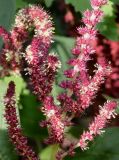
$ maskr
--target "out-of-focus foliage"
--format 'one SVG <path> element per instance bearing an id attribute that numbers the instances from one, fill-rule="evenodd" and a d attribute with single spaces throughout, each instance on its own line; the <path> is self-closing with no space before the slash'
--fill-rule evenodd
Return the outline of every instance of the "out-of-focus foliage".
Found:
<path id="1" fill-rule="evenodd" d="M 67 156 L 66 160 L 80 160 L 78 159 L 83 160 L 118 160 L 119 158 L 119 147 L 118 149 L 119 143 L 119 139 L 117 138 L 119 134 L 119 128 L 113 127 L 114 128 L 110 128 L 106 129 L 106 132 L 101 136 L 97 137 L 93 143 L 94 144 L 91 144 L 89 149 L 86 151 L 80 151 L 79 149 L 75 150 L 78 151 L 75 153 L 77 153 L 75 157 L 73 158 L 69 157 L 69 159 Z"/>
<path id="2" fill-rule="evenodd" d="M 119 4 L 119 0 L 109 0 L 111 1 L 115 3 L 115 4 Z"/>
<path id="3" fill-rule="evenodd" d="M 77 0 L 72 0 L 74 1 L 70 0 L 66 0 L 64 1 L 68 4 L 74 5 L 72 6 L 74 7 L 76 11 L 81 11 L 82 12 L 86 10 L 87 9 L 91 9 L 90 2 L 90 0 L 79 0 L 81 1 Z"/>
<path id="4" fill-rule="evenodd" d="M 40 105 L 36 99 L 36 97 L 29 93 L 25 91 L 21 96 L 20 106 L 21 104 L 22 108 L 21 110 L 20 108 L 20 112 L 21 122 L 23 128 L 24 134 L 32 139 L 34 139 L 38 141 L 42 140 L 41 139 L 46 137 L 47 135 L 47 130 L 40 127 L 39 122 L 43 120 L 44 117 L 43 116 L 40 112 Z"/>
<path id="5" fill-rule="evenodd" d="M 0 25 L 6 28 L 6 29 L 10 29 L 10 27 L 14 19 L 15 9 L 16 11 L 15 4 L 15 0 L 8 0 L 10 1 L 6 0 L 0 0 Z M 1 49 L 2 42 L 0 37 L 0 47 Z"/>
<path id="6" fill-rule="evenodd" d="M 22 8 L 28 5 L 27 2 L 26 2 L 23 0 L 17 0 L 15 4 L 16 5 L 16 9 Z"/>
<path id="7" fill-rule="evenodd" d="M 54 0 L 44 0 L 45 3 L 47 7 L 50 7 L 52 4 Z"/>
<path id="8" fill-rule="evenodd" d="M 16 10 L 15 5 L 15 0 L 8 0 L 10 1 L 4 0 L 5 1 L 1 0 L 0 1 L 0 25 L 4 26 L 6 29 L 9 29 L 11 25 L 12 21 L 13 23 L 15 11 Z"/>
<path id="9" fill-rule="evenodd" d="M 0 128 L 0 160 L 18 160 L 18 157 L 15 152 L 14 149 L 9 140 L 8 135 L 6 130 L 1 130 Z"/>
<path id="10" fill-rule="evenodd" d="M 57 54 L 59 59 L 60 59 L 61 63 L 61 68 L 58 73 L 56 77 L 56 81 L 53 88 L 52 94 L 55 99 L 56 103 L 57 103 L 57 102 L 56 98 L 58 94 L 63 90 L 58 86 L 59 82 L 65 78 L 65 76 L 63 76 L 63 74 L 64 70 L 68 69 L 68 65 L 67 62 L 70 57 L 71 59 L 71 49 L 73 48 L 74 42 L 74 38 L 70 38 L 61 36 L 56 36 L 55 35 L 54 40 L 55 41 L 52 47 L 51 51 Z"/>
<path id="11" fill-rule="evenodd" d="M 4 100 L 3 102 L 4 97 L 7 87 L 6 83 L 2 81 L 0 81 L 0 91 L 1 89 L 0 96 L 0 130 L 6 129 L 6 125 L 4 119 L 4 114 L 3 116 L 4 112 Z"/>
<path id="12" fill-rule="evenodd" d="M 115 12 L 116 12 L 114 7 L 114 3 L 109 1 L 108 5 L 105 6 L 101 9 L 104 11 L 105 16 L 103 22 L 98 25 L 98 28 L 101 34 L 107 37 L 108 39 L 118 41 L 119 39 L 118 27 L 116 22 L 115 21 L 116 15 L 115 17 Z"/>
<path id="13" fill-rule="evenodd" d="M 55 35 L 54 40 L 55 41 L 52 47 L 53 53 L 54 51 L 57 55 L 58 53 L 58 56 L 61 61 L 61 66 L 62 64 L 61 68 L 64 70 L 65 70 L 69 67 L 68 66 L 67 62 L 70 57 L 71 59 L 72 54 L 71 56 L 71 49 L 73 48 L 74 44 L 74 38 L 67 37 L 61 36 L 56 36 Z"/>
<path id="14" fill-rule="evenodd" d="M 40 156 L 40 159 L 43 160 L 55 160 L 56 158 L 55 157 L 58 150 L 58 145 L 56 144 L 54 145 L 52 145 L 47 147 L 43 150 L 42 151 L 39 156 Z M 50 153 L 51 153 L 51 154 L 50 155 Z"/>

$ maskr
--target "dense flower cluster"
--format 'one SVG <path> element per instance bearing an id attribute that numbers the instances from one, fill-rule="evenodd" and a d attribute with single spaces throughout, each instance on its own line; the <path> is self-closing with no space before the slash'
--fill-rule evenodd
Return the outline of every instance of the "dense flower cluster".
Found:
<path id="1" fill-rule="evenodd" d="M 87 149 L 88 142 L 93 140 L 96 135 L 101 134 L 102 130 L 105 126 L 109 119 L 111 119 L 115 114 L 116 103 L 111 101 L 104 104 L 104 106 L 100 108 L 99 114 L 95 117 L 93 122 L 89 125 L 89 131 L 83 133 L 80 139 L 74 144 L 70 144 L 67 151 L 62 147 L 67 137 L 67 127 L 72 125 L 72 119 L 78 115 L 80 115 L 92 104 L 97 92 L 98 92 L 99 88 L 111 71 L 110 64 L 105 61 L 104 59 L 96 64 L 95 65 L 94 75 L 91 77 L 88 71 L 87 62 L 91 59 L 91 55 L 96 52 L 91 42 L 95 40 L 97 33 L 96 26 L 102 19 L 104 13 L 100 10 L 101 6 L 107 3 L 107 0 L 91 0 L 92 10 L 85 10 L 83 18 L 84 27 L 79 27 L 78 32 L 79 36 L 77 37 L 75 46 L 72 50 L 73 58 L 68 61 L 68 64 L 72 67 L 64 72 L 66 79 L 60 83 L 60 87 L 64 88 L 64 92 L 60 93 L 57 97 L 58 102 L 56 106 L 54 99 L 52 95 L 52 88 L 55 77 L 57 71 L 60 66 L 60 62 L 57 57 L 54 53 L 48 53 L 52 42 L 52 34 L 54 30 L 52 23 L 51 18 L 41 7 L 35 6 L 29 6 L 28 8 L 22 9 L 17 14 L 13 28 L 10 33 L 9 33 L 2 28 L 0 28 L 0 34 L 4 40 L 4 45 L 0 59 L 0 64 L 3 68 L 1 71 L 1 77 L 15 72 L 24 74 L 24 72 L 28 75 L 30 87 L 41 103 L 42 107 L 42 111 L 46 117 L 46 120 L 41 123 L 41 126 L 47 126 L 49 135 L 49 138 L 45 141 L 48 143 L 59 143 L 61 146 L 61 151 L 58 152 L 57 157 L 58 160 L 67 155 L 74 155 L 74 149 L 77 147 L 81 147 L 82 150 Z M 21 130 L 17 117 L 15 106 L 15 86 L 12 81 L 9 85 L 5 99 L 5 107 L 6 105 L 5 115 L 8 125 L 8 129 L 9 135 L 12 141 L 15 145 L 20 154 L 30 160 L 34 160 L 37 159 L 34 152 L 30 148 L 27 144 L 27 139 L 22 135 Z"/>
<path id="2" fill-rule="evenodd" d="M 87 63 L 91 58 L 90 56 L 96 52 L 94 48 L 91 43 L 91 41 L 95 41 L 97 32 L 96 28 L 97 22 L 98 24 L 101 20 L 103 15 L 103 12 L 99 9 L 102 5 L 107 3 L 107 1 L 99 1 L 95 0 L 97 1 L 91 1 L 91 4 L 93 9 L 92 11 L 88 10 L 84 12 L 83 23 L 84 21 L 85 26 L 81 28 L 79 26 L 78 31 L 79 35 L 83 35 L 78 37 L 77 38 L 75 47 L 72 51 L 75 57 L 69 61 L 69 64 L 74 67 L 73 68 L 69 70 L 65 71 L 65 75 L 69 78 L 71 78 L 71 82 L 68 82 L 68 86 L 67 84 L 66 86 L 67 82 L 61 84 L 62 87 L 71 91 L 69 92 L 72 93 L 76 96 L 78 105 L 80 107 L 76 108 L 81 110 L 81 109 L 85 110 L 92 102 L 92 100 L 99 89 L 100 85 L 104 82 L 105 77 L 111 72 L 110 66 L 105 60 L 101 61 L 96 65 L 97 69 L 95 72 L 94 76 L 92 77 L 88 74 Z M 61 103 L 64 103 L 66 106 L 66 101 L 61 98 Z M 70 102 L 70 97 L 73 95 L 71 94 L 70 93 L 69 100 Z M 73 78 L 73 83 L 72 81 Z"/>
<path id="3" fill-rule="evenodd" d="M 30 83 L 32 87 L 35 94 L 37 95 L 38 99 L 42 101 L 47 94 L 51 92 L 53 82 L 55 73 L 60 66 L 60 63 L 58 59 L 55 54 L 52 53 L 48 54 L 48 52 L 50 45 L 52 41 L 52 34 L 54 30 L 54 28 L 52 24 L 51 17 L 40 7 L 34 6 L 30 6 L 27 8 L 23 9 L 19 11 L 16 17 L 14 26 L 11 32 L 12 33 L 7 33 L 5 30 L 1 29 L 1 36 L 3 36 L 6 45 L 5 46 L 3 50 L 4 53 L 2 55 L 0 59 L 0 62 L 3 68 L 1 72 L 2 75 L 4 70 L 8 73 L 10 69 L 14 71 L 21 72 L 24 68 L 22 68 L 23 64 L 23 59 L 25 59 L 25 63 L 27 63 L 27 69 L 26 67 L 25 70 L 30 76 Z M 33 29 L 35 33 L 33 36 L 31 43 L 27 47 L 25 51 L 24 48 L 25 43 L 28 43 L 28 36 Z M 8 46 L 7 44 L 13 44 Z"/>
<path id="4" fill-rule="evenodd" d="M 28 70 L 30 77 L 30 81 L 31 85 L 33 88 L 34 92 L 38 97 L 38 99 L 42 101 L 45 97 L 47 94 L 51 92 L 52 84 L 56 70 L 57 70 L 59 62 L 56 56 L 52 54 L 49 54 L 48 56 L 48 50 L 52 41 L 52 34 L 54 29 L 52 26 L 52 24 L 50 16 L 41 8 L 34 6 L 32 6 L 26 9 L 20 10 L 16 18 L 16 25 L 17 27 L 21 27 L 22 26 L 24 28 L 29 29 L 30 26 L 34 26 L 35 27 L 34 31 L 35 33 L 31 43 L 26 49 L 25 58 L 28 64 Z"/>
<path id="5" fill-rule="evenodd" d="M 38 160 L 37 155 L 36 157 L 35 153 L 28 144 L 27 138 L 26 137 L 22 135 L 22 130 L 19 123 L 17 116 L 16 109 L 15 90 L 15 86 L 14 82 L 10 82 L 8 87 L 7 92 L 5 96 L 4 105 L 5 103 L 5 115 L 6 121 L 8 125 L 8 130 L 9 136 L 12 142 L 15 146 L 19 154 L 25 158 L 27 160 Z"/>

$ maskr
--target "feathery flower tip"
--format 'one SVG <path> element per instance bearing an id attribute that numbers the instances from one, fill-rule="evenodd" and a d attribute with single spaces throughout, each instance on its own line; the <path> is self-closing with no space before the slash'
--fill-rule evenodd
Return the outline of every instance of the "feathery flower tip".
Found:
<path id="1" fill-rule="evenodd" d="M 85 132 L 82 134 L 78 144 L 81 148 L 83 150 L 87 149 L 88 142 L 93 140 L 93 138 L 97 135 L 99 135 L 103 133 L 104 131 L 102 130 L 106 125 L 111 118 L 115 118 L 116 113 L 115 112 L 116 106 L 117 108 L 117 103 L 114 101 L 107 101 L 107 103 L 105 103 L 103 107 L 100 107 L 99 114 L 95 117 L 93 122 L 89 125 L 89 131 Z"/>

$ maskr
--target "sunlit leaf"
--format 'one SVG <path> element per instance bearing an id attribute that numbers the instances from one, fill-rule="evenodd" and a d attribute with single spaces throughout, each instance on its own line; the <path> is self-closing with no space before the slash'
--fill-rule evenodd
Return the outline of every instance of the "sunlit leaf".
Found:
<path id="1" fill-rule="evenodd" d="M 111 2 L 109 1 L 107 5 L 103 6 L 102 9 L 104 12 L 104 17 L 103 21 L 99 24 L 98 23 L 98 28 L 101 34 L 105 36 L 107 38 L 111 40 L 118 41 L 119 39 L 118 27 L 116 22 L 115 19 L 116 18 L 114 6 L 113 2 Z"/>

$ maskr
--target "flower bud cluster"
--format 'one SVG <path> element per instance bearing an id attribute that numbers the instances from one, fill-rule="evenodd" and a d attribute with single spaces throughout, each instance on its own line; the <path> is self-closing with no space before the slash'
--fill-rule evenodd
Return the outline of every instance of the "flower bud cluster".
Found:
<path id="1" fill-rule="evenodd" d="M 16 109 L 15 91 L 15 86 L 14 82 L 11 81 L 9 84 L 6 95 L 5 96 L 4 102 L 5 106 L 5 113 L 4 117 L 5 116 L 8 127 L 8 130 L 9 136 L 11 140 L 19 154 L 25 158 L 27 160 L 38 160 L 38 159 L 35 153 L 28 144 L 27 138 L 24 136 L 23 136 L 21 127 L 20 126 L 17 116 Z"/>

